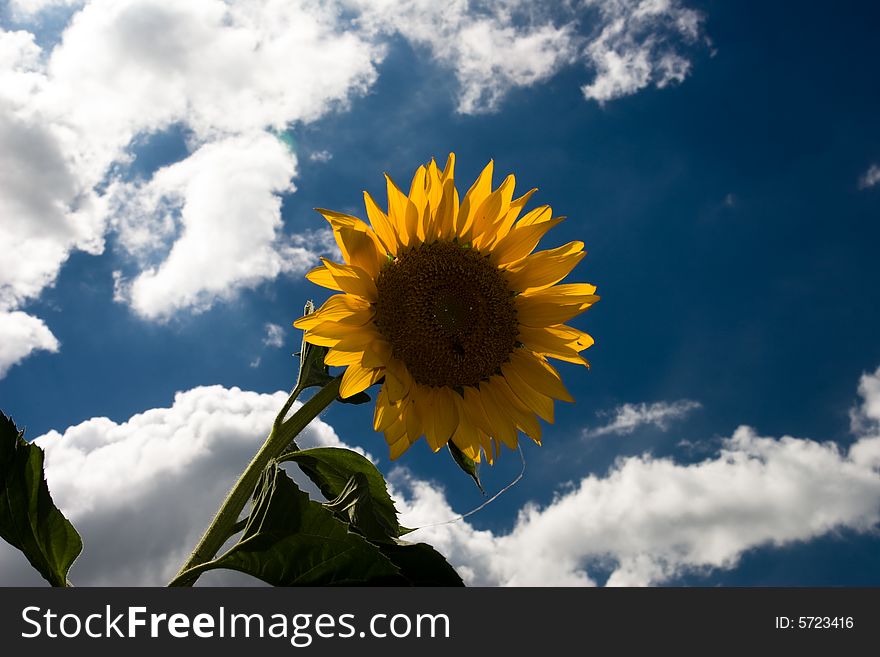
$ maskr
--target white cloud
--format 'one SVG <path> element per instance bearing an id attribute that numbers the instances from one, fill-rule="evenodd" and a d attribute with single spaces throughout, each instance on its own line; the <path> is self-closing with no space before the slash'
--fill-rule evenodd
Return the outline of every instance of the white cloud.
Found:
<path id="1" fill-rule="evenodd" d="M 689 573 L 734 568 L 744 551 L 805 541 L 839 530 L 872 531 L 880 519 L 880 368 L 860 381 L 862 432 L 848 450 L 807 439 L 760 437 L 751 427 L 738 427 L 717 456 L 690 465 L 648 455 L 620 458 L 605 476 L 589 476 L 566 488 L 548 506 L 526 505 L 507 534 L 477 529 L 467 521 L 445 522 L 458 515 L 449 505 L 442 489 L 398 469 L 390 474 L 403 524 L 420 528 L 410 538 L 430 542 L 446 555 L 470 585 L 591 585 L 597 583 L 589 571 L 598 564 L 611 585 L 652 585 Z M 71 572 L 75 583 L 119 585 L 161 584 L 173 573 L 201 533 L 223 495 L 258 446 L 285 397 L 210 386 L 179 393 L 171 407 L 150 410 L 121 423 L 97 417 L 60 433 L 52 431 L 37 440 L 47 452 L 47 479 L 55 501 L 70 516 L 85 538 L 86 550 Z M 19 554 L 0 543 L 0 585 L 39 583 Z M 301 444 L 343 445 L 332 428 L 319 420 L 312 424 Z"/>
<path id="2" fill-rule="evenodd" d="M 266 331 L 266 335 L 263 340 L 263 345 L 273 348 L 279 348 L 283 346 L 285 341 L 286 331 L 282 326 L 272 323 L 268 323 L 265 325 Z"/>
<path id="3" fill-rule="evenodd" d="M 121 244 L 136 255 L 142 269 L 130 282 L 117 274 L 117 298 L 125 298 L 142 317 L 164 320 L 178 309 L 201 310 L 239 290 L 284 273 L 301 271 L 312 256 L 280 232 L 280 194 L 291 191 L 296 159 L 265 130 L 283 130 L 289 123 L 314 120 L 367 90 L 374 81 L 383 48 L 351 30 L 339 30 L 336 8 L 310 2 L 193 0 L 184 4 L 155 0 L 93 0 L 82 5 L 51 50 L 43 52 L 29 32 L 0 30 L 0 216 L 0 247 L 7 256 L 0 274 L 0 311 L 17 310 L 53 283 L 72 250 L 101 254 L 108 225 L 122 228 Z M 124 184 L 115 179 L 132 158 L 130 149 L 136 138 L 182 125 L 191 136 L 192 155 L 163 173 L 157 181 Z M 81 3 L 20 1 L 11 8 L 20 21 L 47 8 Z M 180 222 L 171 221 L 152 205 L 158 199 L 180 214 Z M 209 263 L 208 242 L 194 243 L 205 235 L 209 219 L 216 227 L 211 239 L 215 259 Z M 163 252 L 169 256 L 163 263 L 143 257 Z M 244 203 L 253 203 L 254 217 L 241 211 Z M 245 172 L 243 165 L 257 161 L 262 164 Z M 209 170 L 194 172 L 194 166 L 203 164 Z M 220 201 L 232 202 L 228 213 Z"/>
<path id="4" fill-rule="evenodd" d="M 427 0 L 347 0 L 346 4 L 353 6 L 361 13 L 359 20 L 366 29 L 380 33 L 397 32 L 417 47 L 427 49 L 433 57 L 454 71 L 459 85 L 458 111 L 469 114 L 495 110 L 503 97 L 510 89 L 530 85 L 550 77 L 564 65 L 575 60 L 577 39 L 570 16 L 564 24 L 557 26 L 548 18 L 538 15 L 530 4 L 517 1 L 486 3 L 471 3 L 466 0 L 438 3 Z"/>
<path id="5" fill-rule="evenodd" d="M 12 15 L 18 20 L 24 20 L 31 19 L 41 12 L 51 9 L 61 7 L 70 7 L 82 4 L 86 0 L 10 0 L 9 5 L 12 11 Z"/>
<path id="6" fill-rule="evenodd" d="M 10 367 L 37 350 L 44 350 L 57 353 L 60 344 L 43 321 L 20 311 L 6 312 L 0 311 L 0 379 L 4 376 Z"/>
<path id="7" fill-rule="evenodd" d="M 194 0 L 184 3 L 150 0 L 14 0 L 10 11 L 20 25 L 39 26 L 45 9 L 65 9 L 66 26 L 42 49 L 31 32 L 0 29 L 0 216 L 0 247 L 7 256 L 0 274 L 0 311 L 17 311 L 53 284 L 72 251 L 102 254 L 108 230 L 119 230 L 120 244 L 140 269 L 116 274 L 116 298 L 127 302 L 144 318 L 162 320 L 181 310 L 199 311 L 283 273 L 300 271 L 312 254 L 293 250 L 297 236 L 283 236 L 277 207 L 296 173 L 295 157 L 268 136 L 342 108 L 372 87 L 389 41 L 400 36 L 455 73 L 459 111 L 470 114 L 497 109 L 508 91 L 545 81 L 563 67 L 580 59 L 598 71 L 587 95 L 603 101 L 638 89 L 652 81 L 659 86 L 684 78 L 690 63 L 674 49 L 674 42 L 698 38 L 700 17 L 677 2 L 656 0 L 566 3 L 552 10 L 523 1 L 434 3 L 427 0 L 338 0 L 319 4 L 310 0 Z M 175 126 L 188 135 L 190 155 L 142 182 L 126 180 L 136 144 Z M 217 236 L 218 257 L 205 269 L 207 244 L 197 245 L 209 218 L 230 234 Z M 259 214 L 252 234 L 241 225 L 252 221 L 240 211 L 244 202 L 255 202 Z M 221 199 L 235 201 L 237 190 L 245 193 L 229 214 L 218 214 Z M 246 177 L 236 161 L 265 162 Z M 251 252 L 232 246 L 244 235 Z M 325 150 L 311 154 L 320 161 L 330 157 Z M 219 269 L 223 257 L 237 266 Z M 196 174 L 196 163 L 211 169 Z M 221 150 L 229 162 L 218 162 Z"/>
<path id="8" fill-rule="evenodd" d="M 701 407 L 701 403 L 691 400 L 684 399 L 673 402 L 640 403 L 636 404 L 627 403 L 619 406 L 611 413 L 613 416 L 609 424 L 593 429 L 584 430 L 583 436 L 588 438 L 611 434 L 616 434 L 620 435 L 632 433 L 638 427 L 647 424 L 651 424 L 665 431 L 671 421 L 682 419 L 691 412 Z M 600 413 L 600 415 L 607 415 L 610 413 Z"/>
<path id="9" fill-rule="evenodd" d="M 864 174 L 859 178 L 859 189 L 865 189 L 873 187 L 880 183 L 880 165 L 872 164 Z"/>
<path id="10" fill-rule="evenodd" d="M 3 254 L 3 265 L 0 269 L 0 353 L 0 378 L 15 364 L 37 348 L 57 352 L 58 343 L 43 321 L 17 310 L 23 303 L 38 296 L 44 287 L 52 283 L 71 249 L 77 248 L 95 253 L 102 249 L 103 222 L 100 217 L 100 205 L 95 195 L 81 188 L 76 174 L 58 144 L 52 125 L 34 119 L 29 101 L 45 82 L 39 70 L 42 52 L 29 33 L 22 31 L 10 32 L 0 29 L 0 218 L 0 250 Z"/>
<path id="11" fill-rule="evenodd" d="M 690 72 L 690 61 L 674 50 L 677 42 L 691 43 L 697 40 L 701 31 L 702 15 L 697 11 L 683 7 L 678 0 L 587 0 L 585 4 L 599 12 L 601 31 L 585 48 L 584 53 L 587 62 L 596 72 L 595 80 L 581 88 L 584 96 L 602 103 L 637 92 L 653 82 L 659 88 L 683 81 Z"/>
<path id="12" fill-rule="evenodd" d="M 243 288 L 253 287 L 282 273 L 302 272 L 315 263 L 316 255 L 304 248 L 294 245 L 282 237 L 281 200 L 279 193 L 292 190 L 290 180 L 295 172 L 295 158 L 282 142 L 268 133 L 262 132 L 251 135 L 232 137 L 207 144 L 184 160 L 159 170 L 147 184 L 128 184 L 122 195 L 137 197 L 139 208 L 132 218 L 120 211 L 122 244 L 131 245 L 133 254 L 140 251 L 140 236 L 136 231 L 150 225 L 165 226 L 176 223 L 170 216 L 179 213 L 180 233 L 164 261 L 157 266 L 145 268 L 131 283 L 120 280 L 120 295 L 139 314 L 148 319 L 166 319 L 182 308 L 199 311 Z"/>
<path id="13" fill-rule="evenodd" d="M 751 549 L 806 541 L 837 530 L 872 531 L 880 520 L 880 436 L 875 431 L 860 438 L 845 453 L 834 443 L 821 443 L 806 439 L 760 437 L 750 427 L 740 426 L 725 443 L 718 457 L 691 464 L 679 464 L 668 458 L 657 459 L 647 455 L 620 459 L 604 477 L 588 476 L 546 506 L 527 505 L 520 513 L 512 530 L 504 535 L 476 529 L 468 522 L 443 523 L 456 515 L 438 487 L 398 471 L 396 487 L 407 492 L 401 522 L 410 527 L 422 527 L 411 538 L 430 542 L 449 558 L 470 585 L 594 585 L 591 566 L 610 573 L 607 585 L 654 585 L 684 574 L 734 568 L 742 554 Z M 880 418 L 880 369 L 861 380 L 862 413 L 871 418 Z"/>
<path id="14" fill-rule="evenodd" d="M 72 126 L 76 134 L 89 136 L 78 143 L 80 159 L 105 174 L 113 162 L 124 161 L 133 138 L 182 123 L 191 132 L 195 151 L 189 157 L 157 172 L 149 182 L 111 187 L 123 245 L 135 253 L 166 248 L 169 238 L 175 238 L 166 259 L 158 264 L 142 260 L 143 270 L 128 284 L 120 280 L 119 295 L 142 317 L 163 320 L 182 309 L 201 311 L 218 301 L 284 273 L 301 272 L 315 256 L 288 244 L 281 235 L 280 194 L 294 190 L 290 182 L 296 172 L 294 155 L 265 129 L 283 130 L 290 122 L 313 120 L 368 88 L 376 76 L 374 65 L 381 51 L 355 34 L 335 32 L 336 13 L 309 3 L 265 1 L 229 4 L 216 0 L 171 4 L 158 0 L 92 1 L 77 15 L 50 59 L 52 82 L 45 94 L 49 101 L 66 108 L 59 120 Z M 180 226 L 170 220 L 169 210 L 180 215 Z"/>
<path id="15" fill-rule="evenodd" d="M 148 410 L 119 424 L 107 418 L 94 418 L 59 433 L 52 431 L 35 440 L 46 452 L 47 479 L 54 499 L 82 535 L 86 547 L 70 573 L 76 585 L 163 585 L 176 571 L 200 537 L 229 488 L 261 445 L 288 393 L 263 394 L 208 385 L 177 394 L 171 407 Z M 0 585 L 36 584 L 41 582 L 21 555 L 0 541 Z M 332 428 L 318 418 L 301 435 L 300 446 L 343 445 Z M 224 580 L 212 577 L 205 582 Z"/>
<path id="16" fill-rule="evenodd" d="M 319 150 L 309 154 L 309 160 L 317 162 L 324 163 L 329 162 L 333 158 L 333 154 L 326 150 Z"/>

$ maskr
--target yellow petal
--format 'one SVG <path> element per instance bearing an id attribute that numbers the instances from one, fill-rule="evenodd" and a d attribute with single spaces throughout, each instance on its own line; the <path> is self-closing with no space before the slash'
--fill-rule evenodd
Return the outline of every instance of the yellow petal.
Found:
<path id="1" fill-rule="evenodd" d="M 360 297 L 373 303 L 377 301 L 377 290 L 374 280 L 362 268 L 352 265 L 340 265 L 329 260 L 322 258 L 322 262 L 341 289 L 347 293 Z"/>
<path id="2" fill-rule="evenodd" d="M 505 276 L 511 289 L 518 292 L 523 292 L 527 290 L 539 290 L 554 285 L 568 275 L 571 271 L 584 257 L 583 242 L 575 241 L 558 248 L 534 253 L 519 261 L 506 272 Z"/>
<path id="3" fill-rule="evenodd" d="M 358 334 L 364 334 L 366 340 L 370 340 L 375 339 L 376 333 L 372 325 L 368 323 L 361 325 L 346 324 L 334 321 L 329 321 L 310 326 L 307 330 L 308 336 L 318 336 L 340 340 L 345 339 Z"/>
<path id="4" fill-rule="evenodd" d="M 501 368 L 506 382 L 513 392 L 526 408 L 538 414 L 541 418 L 550 423 L 554 423 L 554 409 L 553 400 L 540 392 L 523 376 L 518 368 L 511 362 L 506 362 Z"/>
<path id="5" fill-rule="evenodd" d="M 398 359 L 391 357 L 386 363 L 386 381 L 389 391 L 389 401 L 396 402 L 402 399 L 409 394 L 410 389 L 414 383 L 410 374 L 405 365 Z"/>
<path id="6" fill-rule="evenodd" d="M 389 446 L 390 448 L 390 459 L 395 460 L 401 456 L 412 445 L 405 434 L 404 436 Z"/>
<path id="7" fill-rule="evenodd" d="M 426 194 L 429 206 L 433 213 L 438 207 L 443 191 L 443 186 L 438 168 L 434 159 L 432 158 L 427 168 L 426 175 Z"/>
<path id="8" fill-rule="evenodd" d="M 481 400 L 481 395 L 478 389 L 472 386 L 466 386 L 464 389 L 464 397 L 461 402 L 460 408 L 467 421 L 488 434 L 492 434 L 492 424 L 487 415 Z"/>
<path id="9" fill-rule="evenodd" d="M 410 442 L 415 442 L 424 432 L 423 423 L 419 411 L 419 404 L 416 403 L 417 392 L 414 392 L 416 385 L 410 388 L 410 394 L 405 400 L 401 414 L 403 415 L 406 427 L 406 432 L 409 438 Z"/>
<path id="10" fill-rule="evenodd" d="M 533 297 L 520 295 L 515 298 L 515 305 L 517 309 L 517 318 L 520 326 L 545 327 L 563 323 L 583 312 L 593 304 L 591 303 L 582 303 L 562 304 L 546 300 L 541 297 Z"/>
<path id="11" fill-rule="evenodd" d="M 405 425 L 400 417 L 397 417 L 395 421 L 387 428 L 383 432 L 388 443 L 390 445 L 406 435 Z M 398 408 L 395 413 L 399 410 Z"/>
<path id="12" fill-rule="evenodd" d="M 518 224 L 501 240 L 495 246 L 491 252 L 493 262 L 499 266 L 514 262 L 527 256 L 534 250 L 542 237 L 551 229 L 562 221 L 563 217 L 551 218 L 550 208 L 546 207 L 541 216 L 546 219 L 535 223 L 524 225 Z"/>
<path id="13" fill-rule="evenodd" d="M 490 160 L 469 190 L 462 201 L 456 224 L 456 234 L 464 241 L 469 241 L 469 235 L 475 213 L 478 208 L 491 192 L 494 161 Z"/>
<path id="14" fill-rule="evenodd" d="M 360 363 L 361 359 L 361 353 L 354 351 L 343 351 L 331 348 L 326 355 L 324 359 L 324 363 L 329 366 L 347 366 Z"/>
<path id="15" fill-rule="evenodd" d="M 496 243 L 506 236 L 519 216 L 523 208 L 531 197 L 538 189 L 533 188 L 517 199 L 511 201 L 509 209 L 495 230 L 495 239 L 492 244 Z"/>
<path id="16" fill-rule="evenodd" d="M 379 339 L 375 339 L 367 344 L 364 349 L 363 356 L 361 363 L 364 367 L 385 367 L 391 356 L 391 347 L 385 340 Z"/>
<path id="17" fill-rule="evenodd" d="M 583 331 L 574 327 L 560 324 L 558 325 L 546 327 L 546 331 L 564 340 L 570 346 L 579 350 L 585 349 L 594 344 L 594 340 L 590 335 Z"/>
<path id="18" fill-rule="evenodd" d="M 447 160 L 444 170 L 441 175 L 441 180 L 444 184 L 448 180 L 452 180 L 454 176 L 455 157 L 454 153 L 450 153 Z"/>
<path id="19" fill-rule="evenodd" d="M 397 409 L 388 402 L 386 386 L 383 385 L 377 396 L 374 416 L 373 427 L 375 431 L 380 431 L 384 432 L 397 423 L 399 419 Z M 399 429 L 403 431 L 403 425 Z"/>
<path id="20" fill-rule="evenodd" d="M 454 223 L 456 215 L 458 211 L 457 204 L 457 198 L 454 187 L 454 183 L 450 178 L 444 185 L 441 198 L 436 212 L 434 228 L 436 235 L 439 239 L 448 239 L 452 237 L 454 232 Z"/>
<path id="21" fill-rule="evenodd" d="M 498 375 L 491 377 L 490 382 L 496 392 L 517 426 L 539 444 L 541 440 L 541 427 L 534 413 L 524 405 L 511 389 L 504 377 Z"/>
<path id="22" fill-rule="evenodd" d="M 401 230 L 405 230 L 406 218 L 406 211 L 408 202 L 408 198 L 399 188 L 387 173 L 385 174 L 388 206 L 387 216 L 394 230 L 399 234 Z"/>
<path id="23" fill-rule="evenodd" d="M 329 289 L 341 291 L 342 289 L 337 283 L 327 268 L 321 265 L 309 271 L 306 275 L 307 279 L 316 284 Z"/>
<path id="24" fill-rule="evenodd" d="M 334 347 L 339 342 L 339 338 L 327 338 L 329 337 L 315 335 L 309 332 L 305 332 L 304 339 L 307 343 L 318 346 Z"/>
<path id="25" fill-rule="evenodd" d="M 557 372 L 542 359 L 523 349 L 516 349 L 511 353 L 510 364 L 515 368 L 517 373 L 534 389 L 542 391 L 542 394 L 564 401 L 570 402 L 574 401 L 562 382 Z"/>
<path id="26" fill-rule="evenodd" d="M 374 281 L 378 276 L 381 263 L 384 259 L 384 249 L 379 242 L 377 237 L 370 230 L 364 231 L 351 227 L 345 226 L 333 232 L 343 254 L 347 254 L 345 259 L 347 263 L 362 268 Z"/>
<path id="27" fill-rule="evenodd" d="M 381 377 L 383 373 L 381 369 L 364 368 L 358 364 L 350 364 L 344 374 L 341 382 L 339 396 L 344 399 L 356 394 L 364 390 L 375 383 Z"/>
<path id="28" fill-rule="evenodd" d="M 492 427 L 491 435 L 500 440 L 511 449 L 516 449 L 518 443 L 515 423 L 512 419 L 507 405 L 504 399 L 491 382 L 484 381 L 479 383 L 480 400 Z"/>
<path id="29" fill-rule="evenodd" d="M 376 333 L 372 330 L 363 330 L 358 332 L 354 332 L 340 339 L 333 347 L 338 350 L 343 351 L 354 351 L 363 354 L 376 339 Z"/>
<path id="30" fill-rule="evenodd" d="M 463 453 L 476 462 L 480 462 L 480 453 L 482 445 L 479 436 L 479 430 L 469 419 L 467 412 L 464 407 L 464 400 L 458 393 L 452 393 L 451 398 L 455 406 L 455 411 L 458 418 L 458 422 L 455 430 L 452 436 L 451 440 Z"/>
<path id="31" fill-rule="evenodd" d="M 417 226 L 419 219 L 419 215 L 415 205 L 410 200 L 397 186 L 391 178 L 386 174 L 386 183 L 388 198 L 388 217 L 390 222 L 395 229 L 402 246 L 416 246 L 417 242 Z"/>
<path id="32" fill-rule="evenodd" d="M 418 239 L 417 243 L 424 243 L 426 234 L 425 231 L 425 222 L 430 217 L 428 201 L 426 193 L 426 167 L 420 166 L 416 171 L 413 177 L 410 188 L 409 197 L 410 203 L 415 207 L 418 220 L 415 227 L 415 234 Z M 414 245 L 411 238 L 410 245 Z"/>
<path id="33" fill-rule="evenodd" d="M 500 223 L 508 211 L 515 183 L 514 175 L 509 175 L 504 181 L 479 207 L 474 216 L 471 236 L 475 247 L 482 248 L 494 241 L 496 225 Z"/>
<path id="34" fill-rule="evenodd" d="M 444 446 L 452 436 L 456 429 L 459 423 L 458 410 L 454 397 L 458 394 L 453 392 L 448 388 L 442 387 L 436 390 L 435 395 L 435 400 L 436 404 L 435 408 L 434 427 L 437 439 Z"/>
<path id="35" fill-rule="evenodd" d="M 371 325 L 357 326 L 346 325 L 335 322 L 324 322 L 308 329 L 305 334 L 305 340 L 312 344 L 332 347 L 342 351 L 362 351 L 364 345 L 376 339 L 376 334 Z"/>
<path id="36" fill-rule="evenodd" d="M 541 290 L 530 290 L 524 293 L 523 296 L 541 300 L 545 302 L 564 304 L 581 304 L 585 303 L 592 304 L 600 299 L 594 294 L 597 286 L 585 283 L 571 283 L 567 284 L 556 285 L 550 288 Z"/>
<path id="37" fill-rule="evenodd" d="M 356 230 L 365 231 L 369 230 L 367 224 L 360 219 L 354 216 L 322 208 L 316 208 L 316 211 L 322 215 L 331 225 L 332 229 L 336 231 L 344 227 L 352 228 Z M 345 252 L 342 253 L 345 257 Z"/>
<path id="38" fill-rule="evenodd" d="M 586 361 L 577 353 L 591 345 L 585 341 L 581 342 L 566 335 L 561 335 L 556 332 L 552 331 L 552 327 L 542 328 L 531 327 L 520 325 L 518 339 L 527 348 L 539 354 L 552 357 L 561 360 L 578 364 L 587 365 Z"/>
<path id="39" fill-rule="evenodd" d="M 365 316 L 370 314 L 371 310 L 369 302 L 357 297 L 345 294 L 338 294 L 332 296 L 317 310 L 296 320 L 293 325 L 300 329 L 309 329 L 319 324 L 327 322 L 337 322 L 352 325 L 362 325 L 371 318 Z"/>
<path id="40" fill-rule="evenodd" d="M 548 216 L 547 211 L 550 210 L 549 206 L 540 206 L 531 211 L 524 216 L 516 223 L 516 227 L 523 227 L 538 224 L 547 221 L 552 217 L 552 213 Z"/>
<path id="41" fill-rule="evenodd" d="M 371 196 L 365 191 L 363 192 L 366 211 L 372 227 L 381 242 L 389 254 L 397 255 L 399 245 L 397 233 L 394 229 L 388 217 L 378 206 Z"/>

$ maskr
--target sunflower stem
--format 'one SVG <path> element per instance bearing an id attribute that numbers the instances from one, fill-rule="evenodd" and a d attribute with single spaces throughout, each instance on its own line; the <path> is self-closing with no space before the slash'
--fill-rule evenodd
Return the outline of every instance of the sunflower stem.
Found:
<path id="1" fill-rule="evenodd" d="M 297 385 L 276 419 L 273 429 L 264 443 L 232 488 L 206 531 L 186 562 L 171 581 L 177 586 L 193 586 L 199 574 L 184 576 L 186 572 L 213 559 L 223 544 L 232 534 L 241 513 L 253 493 L 260 475 L 269 463 L 287 449 L 293 439 L 338 396 L 341 376 L 332 379 L 285 421 L 284 417 L 304 387 Z"/>

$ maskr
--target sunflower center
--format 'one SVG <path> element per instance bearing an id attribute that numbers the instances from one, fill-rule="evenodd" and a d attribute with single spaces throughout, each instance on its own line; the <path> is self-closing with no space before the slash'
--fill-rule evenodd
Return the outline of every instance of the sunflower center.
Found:
<path id="1" fill-rule="evenodd" d="M 380 332 L 391 343 L 393 355 L 404 363 L 415 380 L 422 385 L 454 387 L 474 385 L 496 373 L 515 348 L 518 330 L 514 297 L 500 271 L 475 249 L 462 247 L 456 243 L 437 241 L 402 253 L 380 272 L 377 282 L 378 296 L 376 324 Z"/>

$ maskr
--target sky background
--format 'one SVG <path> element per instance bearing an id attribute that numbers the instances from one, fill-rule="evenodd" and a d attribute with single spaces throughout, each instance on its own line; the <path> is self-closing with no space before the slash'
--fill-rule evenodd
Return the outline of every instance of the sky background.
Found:
<path id="1" fill-rule="evenodd" d="M 875 283 L 880 279 L 880 92 L 874 71 L 880 10 L 869 3 L 810 3 L 801 6 L 665 0 L 530 2 L 308 1 L 13 0 L 0 3 L 0 405 L 48 451 L 47 477 L 55 500 L 84 535 L 85 551 L 70 573 L 75 584 L 162 584 L 194 545 L 229 485 L 260 444 L 295 377 L 300 336 L 291 326 L 306 300 L 327 298 L 302 275 L 335 248 L 316 206 L 363 216 L 362 190 L 385 202 L 383 171 L 405 186 L 418 165 L 455 151 L 457 187 L 462 194 L 491 158 L 497 179 L 514 172 L 519 192 L 538 187 L 531 206 L 546 204 L 569 218 L 543 240 L 543 249 L 580 239 L 589 253 L 569 279 L 597 284 L 602 300 L 574 322 L 595 337 L 589 371 L 562 363 L 559 368 L 576 404 L 559 404 L 541 448 L 524 441 L 525 478 L 482 511 L 454 524 L 442 524 L 485 500 L 444 451 L 434 455 L 422 440 L 392 464 L 382 436 L 371 430 L 372 405 L 331 407 L 309 431 L 307 444 L 349 445 L 366 451 L 389 478 L 405 523 L 447 555 L 468 583 L 480 585 L 880 585 L 880 311 Z M 519 455 L 508 450 L 481 474 L 490 495 L 507 485 L 523 469 Z M 40 583 L 22 557 L 0 545 L 0 584 Z"/>

